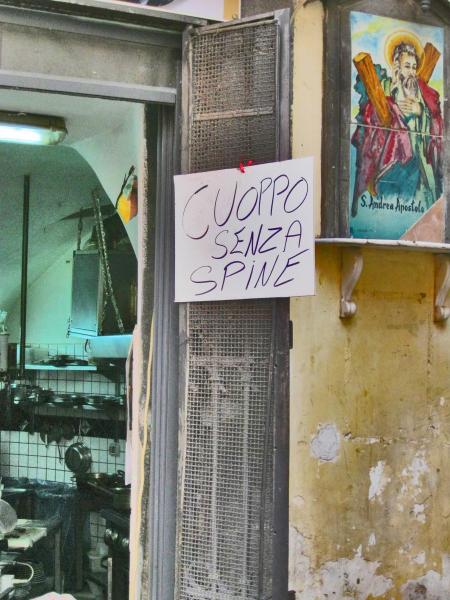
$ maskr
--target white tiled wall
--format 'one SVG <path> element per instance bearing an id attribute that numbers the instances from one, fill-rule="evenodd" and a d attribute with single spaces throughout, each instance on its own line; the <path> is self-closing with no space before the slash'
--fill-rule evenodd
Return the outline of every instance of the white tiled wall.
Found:
<path id="1" fill-rule="evenodd" d="M 90 514 L 90 545 L 91 549 L 96 549 L 98 542 L 104 542 L 104 535 L 106 528 L 106 522 L 98 513 L 92 512 Z"/>
<path id="2" fill-rule="evenodd" d="M 67 447 L 75 441 L 63 441 L 57 446 L 54 442 L 47 446 L 41 439 L 39 433 L 32 435 L 26 432 L 12 431 L 0 431 L 0 476 L 21 477 L 64 483 L 74 485 L 73 474 L 65 465 L 64 456 Z M 124 384 L 118 385 L 98 372 L 54 370 L 56 371 L 39 370 L 34 372 L 35 383 L 45 389 L 50 389 L 55 392 L 111 395 L 124 392 Z M 109 451 L 110 446 L 116 443 L 111 439 L 83 436 L 81 441 L 90 448 L 92 457 L 91 472 L 99 472 L 112 474 L 124 469 L 125 459 L 125 440 L 119 440 L 120 456 L 111 455 Z M 41 359 L 54 354 L 67 354 L 84 358 L 84 345 L 76 345 L 40 346 L 35 344 L 32 349 L 36 354 L 34 358 Z M 104 521 L 97 513 L 90 513 L 91 548 L 95 548 L 98 542 L 103 540 L 105 525 Z"/>
<path id="3" fill-rule="evenodd" d="M 59 482 L 72 483 L 73 473 L 67 469 L 64 459 L 64 455 L 67 448 L 73 441 L 60 443 L 59 450 L 56 444 L 52 443 L 47 447 L 37 432 L 33 435 L 25 432 L 9 431 L 1 431 L 0 436 L 0 475 L 15 477 L 26 477 L 30 479 L 39 479 Z M 110 446 L 114 444 L 114 440 L 110 439 L 93 437 L 83 437 L 82 442 L 90 448 L 92 456 L 91 472 L 102 472 L 111 474 L 124 469 L 125 459 L 125 440 L 119 440 L 120 456 L 112 456 L 109 451 Z"/>
<path id="4" fill-rule="evenodd" d="M 75 441 L 63 442 L 58 447 L 54 442 L 47 447 L 42 441 L 38 433 L 31 435 L 25 432 L 11 431 L 0 431 L 0 475 L 70 483 L 73 474 L 65 467 L 64 454 L 68 446 Z M 35 383 L 45 389 L 50 389 L 55 392 L 112 395 L 124 392 L 123 384 L 119 385 L 98 372 L 56 370 L 54 371 L 40 370 L 34 372 Z M 124 467 L 124 440 L 120 441 L 121 452 L 118 457 L 110 455 L 108 450 L 113 441 L 102 438 L 84 437 L 83 440 L 91 450 L 93 462 L 91 472 L 113 473 Z M 45 350 L 47 355 L 57 353 L 78 356 L 83 356 L 83 345 L 70 344 L 55 346 L 41 346 L 34 344 L 33 349 Z"/>
<path id="5" fill-rule="evenodd" d="M 111 395 L 116 395 L 116 384 L 101 374 L 96 372 L 68 371 L 36 371 L 36 384 L 45 389 L 49 389 L 55 392 L 66 393 L 73 393 Z"/>
<path id="6" fill-rule="evenodd" d="M 54 442 L 47 447 L 37 434 L 31 435 L 25 432 L 3 431 L 0 435 L 0 475 L 5 476 L 60 482 L 74 485 L 73 473 L 67 469 L 64 460 L 64 452 L 71 442 L 61 443 L 60 447 L 62 460 L 60 460 L 57 446 Z M 112 474 L 124 469 L 125 457 L 125 440 L 119 440 L 120 456 L 112 456 L 109 452 L 110 445 L 116 443 L 112 439 L 89 437 L 85 437 L 81 440 L 90 448 L 92 456 L 91 472 L 100 472 Z M 99 541 L 103 541 L 105 522 L 97 513 L 90 513 L 90 530 L 91 548 L 95 549 Z"/>

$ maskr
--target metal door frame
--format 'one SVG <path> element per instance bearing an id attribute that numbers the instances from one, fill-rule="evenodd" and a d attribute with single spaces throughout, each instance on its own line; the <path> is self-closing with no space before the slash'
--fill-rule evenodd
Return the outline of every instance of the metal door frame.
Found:
<path id="1" fill-rule="evenodd" d="M 289 319 L 290 309 L 290 298 L 281 298 L 274 301 L 274 320 L 275 370 L 272 383 L 274 399 L 274 453 L 273 480 L 274 488 L 273 555 L 272 571 L 273 591 L 273 600 L 285 600 L 288 596 L 289 543 L 289 439 L 290 435 L 289 416 L 290 393 L 289 386 L 289 353 L 291 341 L 290 323 Z M 231 22 L 204 26 L 199 27 L 203 31 L 212 31 L 216 29 L 238 28 L 243 25 L 267 19 L 277 20 L 280 27 L 279 79 L 282 84 L 277 90 L 279 115 L 277 147 L 278 161 L 291 159 L 291 121 L 292 87 L 291 24 L 291 9 L 282 9 L 268 13 L 256 15 Z M 187 304 L 180 304 L 179 321 L 180 325 L 179 396 L 182 403 L 186 393 L 186 377 L 187 351 L 186 347 L 187 333 Z M 181 122 L 179 130 L 185 133 L 189 131 L 190 111 L 188 98 L 184 95 L 181 99 Z M 183 53 L 182 72 L 183 82 L 190 79 L 190 64 L 186 48 L 190 29 L 198 29 L 191 27 L 183 35 Z M 181 162 L 181 173 L 188 173 L 188 153 L 189 141 L 187 133 L 182 137 L 180 132 Z M 161 600 L 173 600 L 173 596 L 161 596 Z"/>

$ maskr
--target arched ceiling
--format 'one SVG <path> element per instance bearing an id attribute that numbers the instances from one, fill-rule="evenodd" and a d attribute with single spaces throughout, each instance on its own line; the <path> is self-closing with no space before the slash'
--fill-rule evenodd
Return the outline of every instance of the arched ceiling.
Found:
<path id="1" fill-rule="evenodd" d="M 95 172 L 71 145 L 115 128 L 126 118 L 130 107 L 129 103 L 87 98 L 11 90 L 0 90 L 0 110 L 17 111 L 65 117 L 68 134 L 62 145 L 50 147 L 0 143 L 0 217 L 1 221 L 0 250 L 0 308 L 10 311 L 20 298 L 23 189 L 24 174 L 30 175 L 31 186 L 30 199 L 29 254 L 28 278 L 29 284 L 35 280 L 64 254 L 76 248 L 78 219 L 60 220 L 67 216 L 92 205 L 92 189 L 101 187 Z M 83 232 L 87 233 L 92 228 L 93 219 L 85 219 Z M 108 202 L 106 195 L 102 192 L 104 201 Z"/>
<path id="2" fill-rule="evenodd" d="M 60 220 L 91 203 L 91 191 L 100 185 L 95 174 L 83 158 L 73 149 L 67 146 L 55 147 L 40 147 L 0 143 L 0 213 L 1 217 L 0 256 L 1 266 L 0 307 L 9 311 L 20 296 L 22 231 L 24 175 L 30 175 L 29 255 L 28 272 L 29 285 L 64 254 L 76 247 L 78 220 Z M 92 227 L 92 220 L 85 221 L 85 228 Z"/>

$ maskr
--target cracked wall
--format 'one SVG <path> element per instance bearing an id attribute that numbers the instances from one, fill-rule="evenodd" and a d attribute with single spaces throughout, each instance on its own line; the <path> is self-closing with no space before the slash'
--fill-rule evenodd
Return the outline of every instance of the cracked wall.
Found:
<path id="1" fill-rule="evenodd" d="M 433 257 L 429 254 L 372 250 L 364 250 L 365 267 L 355 293 L 359 313 L 351 320 L 341 321 L 338 315 L 341 249 L 319 247 L 317 253 L 317 295 L 313 298 L 292 299 L 291 309 L 294 326 L 294 347 L 292 353 L 291 431 L 290 588 L 296 591 L 296 600 L 357 599 L 449 600 L 450 596 L 450 534 L 448 524 L 450 513 L 450 385 L 450 326 L 433 323 Z"/>

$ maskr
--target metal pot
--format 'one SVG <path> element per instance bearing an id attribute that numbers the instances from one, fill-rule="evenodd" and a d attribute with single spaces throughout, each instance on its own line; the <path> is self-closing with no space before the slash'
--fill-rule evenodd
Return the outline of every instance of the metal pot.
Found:
<path id="1" fill-rule="evenodd" d="M 86 483 L 107 488 L 118 487 L 125 488 L 124 477 L 119 470 L 116 474 L 98 473 L 99 472 L 81 474 L 77 476 L 77 482 Z"/>
<path id="2" fill-rule="evenodd" d="M 10 384 L 10 395 L 14 404 L 19 404 L 22 402 L 26 402 L 30 404 L 41 404 L 50 401 L 53 395 L 52 391 L 43 389 L 38 386 L 34 386 L 19 382 Z"/>
<path id="3" fill-rule="evenodd" d="M 131 505 L 130 506 L 130 501 L 131 491 L 129 487 L 117 487 L 111 489 L 112 495 L 112 505 L 114 509 L 119 510 L 129 510 Z"/>
<path id="4" fill-rule="evenodd" d="M 111 475 L 104 473 L 87 473 L 85 474 L 80 474 L 77 478 L 77 482 L 86 483 L 98 486 L 103 486 L 107 487 L 110 481 Z"/>
<path id="5" fill-rule="evenodd" d="M 19 382 L 11 383 L 9 387 L 10 391 L 10 395 L 13 403 L 18 404 L 23 401 L 28 399 L 28 398 L 33 392 L 33 386 Z"/>
<path id="6" fill-rule="evenodd" d="M 4 535 L 9 533 L 14 530 L 17 524 L 17 515 L 13 507 L 9 503 L 4 500 L 0 499 L 0 535 Z"/>
<path id="7" fill-rule="evenodd" d="M 88 472 L 92 463 L 92 456 L 89 448 L 80 442 L 76 442 L 67 448 L 65 455 L 65 461 L 67 468 L 77 475 Z"/>

